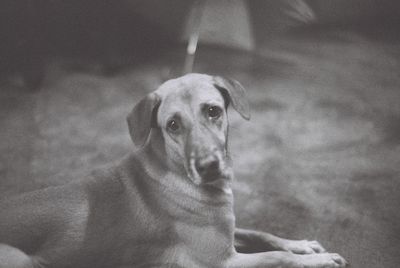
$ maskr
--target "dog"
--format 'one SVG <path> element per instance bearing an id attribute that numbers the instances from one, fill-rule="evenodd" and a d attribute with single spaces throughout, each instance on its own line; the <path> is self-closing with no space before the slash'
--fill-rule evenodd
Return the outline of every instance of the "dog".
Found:
<path id="1" fill-rule="evenodd" d="M 126 268 L 131 267 L 250 268 L 263 267 L 312 268 L 345 267 L 347 263 L 339 254 L 329 253 L 316 241 L 298 240 L 288 240 L 263 232 L 235 228 L 231 185 L 233 177 L 232 166 L 227 146 L 228 130 L 227 107 L 231 106 L 245 119 L 250 119 L 249 106 L 244 89 L 238 81 L 202 74 L 189 74 L 182 77 L 166 81 L 155 91 L 146 96 L 136 104 L 127 118 L 130 136 L 137 148 L 117 163 L 94 171 L 87 178 L 61 186 L 46 188 L 2 201 L 0 208 L 0 268 L 42 268 L 46 267 L 67 268 L 109 267 Z"/>

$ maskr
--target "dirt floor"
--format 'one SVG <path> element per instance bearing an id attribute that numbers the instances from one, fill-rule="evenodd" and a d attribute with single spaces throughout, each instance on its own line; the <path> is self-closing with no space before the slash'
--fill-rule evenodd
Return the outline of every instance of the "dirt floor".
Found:
<path id="1" fill-rule="evenodd" d="M 392 38 L 374 37 L 351 31 L 333 30 L 327 33 L 300 34 L 274 39 L 255 55 L 221 49 L 200 47 L 194 71 L 229 76 L 238 80 L 247 88 L 252 110 L 252 120 L 246 123 L 231 111 L 231 150 L 234 157 L 236 180 L 234 185 L 238 226 L 268 231 L 285 237 L 297 239 L 317 239 L 330 251 L 342 254 L 354 268 L 400 268 L 400 42 Z M 79 178 L 92 168 L 114 160 L 133 150 L 124 118 L 133 106 L 145 93 L 153 90 L 166 78 L 177 72 L 182 65 L 183 49 L 178 48 L 167 55 L 123 70 L 112 76 L 105 76 L 96 71 L 96 66 L 71 60 L 54 59 L 47 63 L 45 83 L 40 92 L 30 93 L 17 85 L 3 81 L 0 87 L 0 195 L 4 197 L 49 185 L 62 184 Z"/>

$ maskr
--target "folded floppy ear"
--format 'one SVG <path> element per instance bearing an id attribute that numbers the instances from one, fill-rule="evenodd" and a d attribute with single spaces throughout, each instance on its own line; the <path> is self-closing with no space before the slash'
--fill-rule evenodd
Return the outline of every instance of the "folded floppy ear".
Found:
<path id="1" fill-rule="evenodd" d="M 157 126 L 157 111 L 161 101 L 160 97 L 154 93 L 150 93 L 136 104 L 135 106 L 127 117 L 127 121 L 131 138 L 134 144 L 139 147 L 143 146 L 145 144 L 150 133 L 151 128 Z"/>
<path id="2" fill-rule="evenodd" d="M 223 96 L 225 100 L 226 106 L 231 102 L 234 109 L 246 120 L 250 120 L 250 111 L 249 104 L 247 99 L 246 92 L 242 85 L 237 81 L 232 79 L 228 79 L 218 76 L 213 77 L 214 82 L 214 86 L 220 91 Z"/>

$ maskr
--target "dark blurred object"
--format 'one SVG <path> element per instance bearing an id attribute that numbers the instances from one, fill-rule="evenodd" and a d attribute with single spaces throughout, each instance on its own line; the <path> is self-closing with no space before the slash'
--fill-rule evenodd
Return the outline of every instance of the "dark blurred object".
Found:
<path id="1" fill-rule="evenodd" d="M 43 1 L 24 0 L 26 1 L 16 0 L 5 0 L 0 3 L 0 74 L 7 75 L 11 73 L 19 72 L 22 76 L 25 86 L 33 90 L 37 89 L 40 85 L 43 79 L 44 71 L 43 49 L 44 37 L 41 30 L 42 24 L 42 19 L 37 5 Z"/>
<path id="2" fill-rule="evenodd" d="M 269 0 L 251 0 L 245 1 L 249 12 L 256 49 L 262 47 L 270 41 L 275 35 L 284 34 L 289 31 L 293 32 L 301 28 L 308 27 L 330 26 L 351 27 L 358 26 L 358 30 L 365 24 L 368 29 L 372 23 L 378 26 L 398 21 L 400 17 L 400 2 L 396 0 L 328 0 L 324 1 L 312 0 L 285 0 L 281 1 Z M 172 0 L 168 1 L 156 0 L 141 1 L 131 0 L 124 0 L 128 7 L 147 19 L 156 23 L 175 40 L 187 41 L 188 35 L 184 39 L 182 33 L 186 26 L 188 16 L 190 16 L 190 11 L 195 4 L 195 0 Z M 202 0 L 206 3 L 220 1 L 218 0 Z M 202 39 L 201 33 L 198 39 Z M 221 11 L 228 13 L 225 9 Z"/>
<path id="3" fill-rule="evenodd" d="M 44 6 L 48 37 L 51 45 L 51 51 L 56 54 L 62 54 L 66 56 L 75 56 L 95 59 L 109 65 L 115 64 L 119 60 L 128 57 L 134 61 L 138 61 L 144 58 L 151 57 L 159 51 L 168 46 L 170 39 L 168 35 L 159 25 L 157 21 L 150 20 L 140 14 L 125 1 L 97 0 L 71 0 L 67 1 L 56 0 L 50 1 Z"/>
<path id="4" fill-rule="evenodd" d="M 379 24 L 384 21 L 392 21 L 397 20 L 400 16 L 400 2 L 396 0 L 326 0 L 322 1 L 316 0 L 306 0 L 313 9 L 317 17 L 319 23 L 326 24 L 343 24 L 352 25 L 350 24 L 372 23 Z"/>
<path id="5" fill-rule="evenodd" d="M 123 0 L 119 1 L 105 0 L 2 0 L 0 4 L 0 75 L 6 76 L 12 73 L 21 73 L 26 86 L 33 89 L 40 87 L 42 81 L 46 58 L 50 56 L 75 57 L 100 63 L 105 74 L 114 72 L 127 65 L 142 64 L 144 60 L 156 57 L 171 49 L 178 43 L 186 40 L 183 33 L 191 10 L 195 2 L 194 0 Z M 400 16 L 400 3 L 394 0 L 329 0 L 325 1 L 307 0 L 286 0 L 282 1 L 264 0 L 243 1 L 249 14 L 251 27 L 254 37 L 255 48 L 260 47 L 269 42 L 273 36 L 301 26 L 314 24 L 351 26 L 358 23 L 371 23 L 378 24 L 387 21 L 397 21 Z M 222 6 L 219 12 L 226 13 Z M 217 1 L 202 0 L 209 3 Z"/>
<path id="6" fill-rule="evenodd" d="M 12 74 L 21 74 L 26 86 L 32 89 L 39 88 L 43 80 L 44 68 L 47 57 L 60 57 L 77 58 L 96 62 L 102 64 L 104 73 L 112 73 L 127 64 L 142 63 L 143 59 L 151 58 L 168 48 L 172 38 L 160 27 L 158 22 L 150 20 L 135 12 L 135 8 L 124 1 L 94 0 L 71 0 L 67 1 L 55 0 L 6 0 L 0 2 L 0 76 L 6 77 Z"/>

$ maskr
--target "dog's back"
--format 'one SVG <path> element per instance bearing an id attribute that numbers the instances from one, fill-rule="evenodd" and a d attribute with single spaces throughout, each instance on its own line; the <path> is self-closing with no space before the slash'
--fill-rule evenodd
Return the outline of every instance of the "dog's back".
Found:
<path id="1" fill-rule="evenodd" d="M 106 169 L 94 173 L 82 180 L 64 185 L 38 190 L 0 201 L 0 242 L 19 249 L 32 258 L 33 262 L 46 264 L 52 267 L 85 267 L 85 265 L 78 266 L 77 263 L 90 263 L 99 261 L 88 259 L 94 249 L 99 250 L 105 242 L 111 245 L 113 240 L 106 236 L 112 236 L 113 230 L 118 230 L 118 226 L 106 229 L 113 226 L 121 217 L 124 208 L 122 200 L 123 190 L 121 183 L 116 176 L 110 176 L 110 170 Z M 99 241 L 94 241 L 95 237 Z"/>

